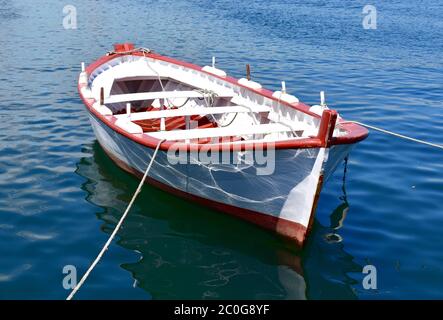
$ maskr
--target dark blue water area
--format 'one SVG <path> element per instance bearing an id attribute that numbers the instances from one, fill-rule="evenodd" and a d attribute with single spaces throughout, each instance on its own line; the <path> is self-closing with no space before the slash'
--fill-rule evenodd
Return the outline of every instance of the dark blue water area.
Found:
<path id="1" fill-rule="evenodd" d="M 130 41 L 158 52 L 200 65 L 209 64 L 212 56 L 217 56 L 217 66 L 235 77 L 243 77 L 246 63 L 252 64 L 252 78 L 272 90 L 279 89 L 280 81 L 286 81 L 288 91 L 309 104 L 317 103 L 320 89 L 326 91 L 328 104 L 347 119 L 360 121 L 443 145 L 443 5 L 441 1 L 372 1 L 377 10 L 377 29 L 363 29 L 365 1 L 140 1 L 60 1 L 0 0 L 0 281 L 0 299 L 64 299 L 69 292 L 62 287 L 64 265 L 76 265 L 79 276 L 86 270 L 109 236 L 136 188 L 138 181 L 115 166 L 98 146 L 75 86 L 81 61 L 90 62 L 112 49 L 112 43 Z M 115 241 L 76 297 L 80 299 L 106 298 L 113 299 L 219 299 L 223 298 L 278 299 L 376 299 L 443 298 L 443 154 L 441 150 L 408 142 L 372 131 L 370 136 L 352 151 L 343 184 L 344 165 L 340 165 L 322 191 L 313 230 L 305 249 L 299 253 L 277 236 L 252 225 L 177 198 L 148 186 L 144 188 Z M 63 7 L 71 3 L 77 10 L 77 30 L 63 29 Z M 377 290 L 366 290 L 362 284 L 365 265 L 374 265 L 377 271 Z"/>

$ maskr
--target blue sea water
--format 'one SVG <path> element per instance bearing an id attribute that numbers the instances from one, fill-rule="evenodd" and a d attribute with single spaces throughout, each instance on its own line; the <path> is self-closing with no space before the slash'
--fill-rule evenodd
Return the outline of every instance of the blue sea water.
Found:
<path id="1" fill-rule="evenodd" d="M 130 41 L 158 52 L 200 65 L 209 64 L 213 55 L 217 56 L 217 65 L 235 77 L 243 76 L 246 62 L 251 64 L 253 79 L 276 91 L 281 80 L 286 81 L 288 90 L 309 104 L 317 103 L 320 89 L 326 91 L 328 104 L 347 119 L 360 121 L 436 143 L 443 143 L 443 6 L 439 0 L 405 1 L 285 1 L 281 0 L 149 1 L 144 0 L 62 1 L 0 0 L 0 299 L 64 299 L 69 292 L 62 287 L 64 265 L 75 265 L 80 276 L 94 259 L 117 222 L 137 186 L 137 180 L 120 170 L 106 156 L 97 144 L 76 89 L 76 83 L 81 61 L 91 62 L 112 48 L 112 43 Z M 113 244 L 78 294 L 79 299 L 107 298 L 112 299 L 219 299 L 226 298 L 275 299 L 443 299 L 443 152 L 371 131 L 371 136 L 352 151 L 343 185 L 344 166 L 340 167 L 322 191 L 313 231 L 304 250 L 297 253 L 277 236 L 249 224 L 174 197 L 149 186 L 145 187 Z M 377 30 L 363 29 L 363 6 L 373 4 L 377 10 Z M 377 290 L 367 290 L 362 285 L 364 265 L 374 265 L 377 271 Z M 69 4 L 76 7 L 78 29 L 63 29 L 63 7 Z"/>

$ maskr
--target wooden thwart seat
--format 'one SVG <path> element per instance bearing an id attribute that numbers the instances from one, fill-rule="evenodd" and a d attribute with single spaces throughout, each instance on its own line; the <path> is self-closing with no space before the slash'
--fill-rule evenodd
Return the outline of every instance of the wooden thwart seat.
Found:
<path id="1" fill-rule="evenodd" d="M 131 113 L 129 117 L 130 121 L 136 121 L 152 119 L 163 118 L 175 117 L 190 116 L 198 115 L 219 114 L 230 113 L 265 112 L 269 112 L 270 108 L 266 106 L 257 106 L 252 109 L 242 106 L 220 106 L 218 107 L 197 107 L 154 111 Z M 129 116 L 126 114 L 115 115 L 118 118 L 123 118 Z"/>
<path id="2" fill-rule="evenodd" d="M 128 94 L 124 94 L 112 95 L 104 99 L 104 104 L 117 103 L 136 101 L 149 100 L 175 98 L 201 98 L 205 96 L 200 92 L 191 90 L 192 91 L 171 91 L 149 92 L 134 93 Z M 218 97 L 232 97 L 232 94 L 222 93 L 217 92 Z"/>
<path id="3" fill-rule="evenodd" d="M 145 133 L 151 136 L 159 139 L 174 140 L 183 140 L 203 138 L 235 136 L 259 134 L 264 134 L 280 132 L 292 132 L 295 130 L 288 126 L 277 123 L 270 124 L 264 124 L 233 128 L 228 127 L 222 128 L 224 127 L 201 129 L 178 130 L 170 131 L 161 131 Z"/>

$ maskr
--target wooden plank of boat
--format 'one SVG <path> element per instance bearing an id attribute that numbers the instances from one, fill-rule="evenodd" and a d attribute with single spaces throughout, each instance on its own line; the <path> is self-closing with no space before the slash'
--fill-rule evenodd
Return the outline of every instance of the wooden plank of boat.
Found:
<path id="1" fill-rule="evenodd" d="M 178 91 L 169 91 L 151 92 L 147 92 L 124 94 L 112 95 L 104 99 L 105 104 L 126 102 L 148 100 L 162 99 L 175 98 L 201 98 L 205 96 L 200 92 L 192 90 L 188 91 L 182 91 L 176 90 Z M 232 97 L 232 94 L 224 93 L 220 93 L 216 92 L 219 97 Z"/>
<path id="2" fill-rule="evenodd" d="M 182 140 L 204 138 L 245 135 L 262 134 L 281 132 L 292 132 L 295 130 L 286 125 L 278 123 L 271 124 L 263 124 L 232 128 L 228 127 L 224 127 L 201 129 L 178 130 L 150 132 L 147 134 L 159 139 L 174 140 Z"/>
<path id="3" fill-rule="evenodd" d="M 252 108 L 241 106 L 221 106 L 217 107 L 200 107 L 186 108 L 143 112 L 131 113 L 128 118 L 132 121 L 136 121 L 153 119 L 175 117 L 188 116 L 201 115 L 214 114 L 237 113 L 244 113 L 251 112 L 255 113 L 264 112 L 269 112 L 271 107 L 263 106 L 259 106 Z M 120 114 L 115 116 L 118 118 L 126 118 L 129 116 L 126 114 Z"/>

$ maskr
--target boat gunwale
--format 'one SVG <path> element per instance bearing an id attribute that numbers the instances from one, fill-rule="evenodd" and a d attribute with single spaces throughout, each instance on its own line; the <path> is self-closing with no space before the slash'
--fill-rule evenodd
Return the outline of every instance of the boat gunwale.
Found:
<path id="1" fill-rule="evenodd" d="M 86 71 L 89 77 L 94 71 L 102 65 L 118 57 L 128 55 L 146 57 L 167 62 L 173 64 L 198 71 L 238 86 L 255 93 L 312 116 L 321 120 L 321 116 L 309 111 L 309 106 L 301 102 L 293 103 L 289 103 L 272 96 L 272 91 L 264 88 L 256 89 L 245 86 L 239 83 L 237 79 L 229 76 L 219 76 L 206 71 L 201 67 L 187 62 L 181 61 L 155 53 L 132 52 L 130 53 L 122 53 L 108 54 L 103 56 L 86 67 Z M 282 141 L 278 141 L 248 142 L 233 144 L 229 142 L 214 144 L 211 145 L 211 151 L 219 152 L 228 151 L 243 151 L 259 149 L 267 150 L 269 146 L 275 149 L 294 149 L 317 148 L 325 147 L 323 139 L 325 137 L 316 136 L 299 139 L 290 139 Z M 117 118 L 112 115 L 103 115 L 93 108 L 93 104 L 97 101 L 93 98 L 85 98 L 80 90 L 88 84 L 78 83 L 78 90 L 81 98 L 90 113 L 91 113 L 114 131 L 142 145 L 152 148 L 157 146 L 159 139 L 153 137 L 146 133 L 140 134 L 132 134 L 127 132 L 115 124 Z M 357 124 L 348 122 L 344 124 L 337 122 L 341 129 L 345 130 L 348 134 L 338 137 L 333 137 L 327 146 L 347 144 L 354 144 L 366 138 L 369 132 L 366 128 Z M 173 145 L 179 144 L 180 150 L 185 150 L 189 152 L 193 152 L 208 148 L 208 145 L 200 144 L 192 144 L 174 141 L 166 141 L 161 144 L 160 149 L 166 151 Z"/>

